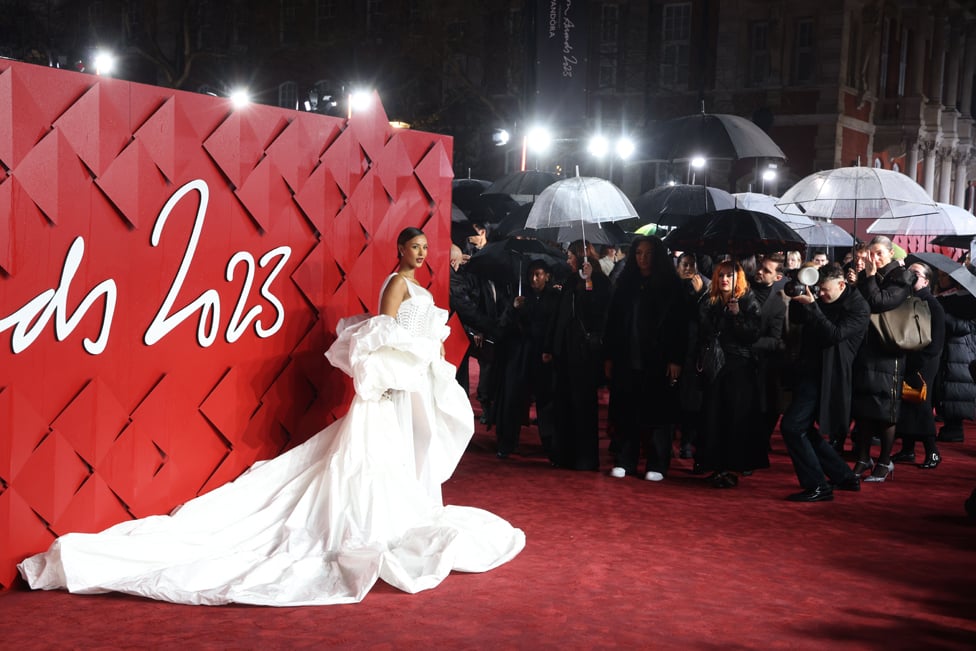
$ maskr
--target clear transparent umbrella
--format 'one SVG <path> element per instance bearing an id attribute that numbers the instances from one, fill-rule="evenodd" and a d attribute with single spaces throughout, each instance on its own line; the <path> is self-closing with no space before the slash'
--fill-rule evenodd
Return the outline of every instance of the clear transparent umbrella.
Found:
<path id="1" fill-rule="evenodd" d="M 876 233 L 890 235 L 949 235 L 953 236 L 966 235 L 976 235 L 976 216 L 964 209 L 950 204 L 936 203 L 940 210 L 936 213 L 889 219 L 878 219 L 867 228 L 867 233 Z"/>
<path id="2" fill-rule="evenodd" d="M 624 193 L 616 186 L 609 181 L 593 177 L 572 177 L 552 184 L 544 189 L 533 204 L 526 221 L 526 227 L 539 229 L 577 224 L 580 226 L 581 239 L 587 240 L 587 224 L 592 229 L 598 224 L 634 218 L 638 216 L 636 210 Z"/>
<path id="3" fill-rule="evenodd" d="M 908 176 L 894 171 L 868 167 L 846 167 L 817 172 L 806 177 L 787 190 L 775 205 L 786 214 L 795 214 L 832 220 L 840 218 L 854 219 L 854 233 L 857 233 L 857 219 L 889 219 L 939 213 L 940 209 L 924 189 Z"/>

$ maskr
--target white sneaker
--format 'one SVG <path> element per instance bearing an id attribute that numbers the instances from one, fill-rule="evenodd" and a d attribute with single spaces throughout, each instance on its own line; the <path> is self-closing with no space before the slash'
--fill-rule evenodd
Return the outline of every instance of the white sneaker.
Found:
<path id="1" fill-rule="evenodd" d="M 624 478 L 626 475 L 626 470 L 622 467 L 613 467 L 610 472 L 610 476 L 616 478 Z"/>
<path id="2" fill-rule="evenodd" d="M 653 471 L 648 471 L 645 475 L 645 480 L 652 481 L 661 481 L 665 478 L 662 473 Z"/>

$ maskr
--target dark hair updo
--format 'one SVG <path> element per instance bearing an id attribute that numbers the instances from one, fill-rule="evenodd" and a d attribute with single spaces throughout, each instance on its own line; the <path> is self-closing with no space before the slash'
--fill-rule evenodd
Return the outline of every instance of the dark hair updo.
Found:
<path id="1" fill-rule="evenodd" d="M 425 235 L 423 231 L 415 227 L 407 227 L 400 232 L 397 239 L 398 257 L 402 257 L 399 251 L 399 247 L 404 245 L 409 241 L 416 237 Z"/>

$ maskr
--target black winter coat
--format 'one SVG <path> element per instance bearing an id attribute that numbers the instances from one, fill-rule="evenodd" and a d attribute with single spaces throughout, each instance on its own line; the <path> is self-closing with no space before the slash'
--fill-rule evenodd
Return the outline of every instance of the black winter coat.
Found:
<path id="1" fill-rule="evenodd" d="M 905 353 L 888 350 L 873 327 L 869 327 L 863 344 L 855 361 L 852 411 L 855 419 L 869 419 L 893 424 L 898 421 L 901 399 L 901 389 L 905 371 Z M 859 275 L 856 287 L 868 303 L 871 313 L 877 314 L 897 308 L 910 296 L 913 274 L 893 261 L 878 270 L 874 277 L 867 276 L 863 270 Z"/>
<path id="2" fill-rule="evenodd" d="M 689 323 L 691 316 L 680 280 L 676 277 L 660 282 L 654 282 L 650 279 L 623 276 L 611 295 L 604 340 L 606 357 L 612 362 L 613 379 L 630 381 L 636 375 L 644 378 L 647 394 L 642 397 L 641 409 L 668 423 L 678 408 L 677 390 L 668 385 L 666 371 L 668 363 L 684 366 L 687 354 Z M 612 389 L 617 386 L 611 381 Z"/>
<path id="3" fill-rule="evenodd" d="M 602 343 L 610 292 L 610 283 L 606 276 L 595 272 L 592 276 L 592 290 L 586 290 L 584 281 L 574 274 L 568 277 L 563 284 L 555 314 L 550 324 L 543 351 L 576 366 L 588 366 L 604 358 Z"/>
<path id="4" fill-rule="evenodd" d="M 971 317 L 976 309 L 976 298 L 966 294 L 940 295 L 938 299 L 945 311 L 945 344 L 939 373 L 936 382 L 935 408 L 938 413 L 947 421 L 976 418 L 976 386 L 973 382 L 969 369 L 970 364 L 976 360 L 976 324 Z"/>
<path id="5" fill-rule="evenodd" d="M 753 285 L 753 291 L 761 304 L 760 309 L 761 323 L 759 337 L 752 347 L 758 363 L 759 405 L 760 412 L 778 412 L 783 410 L 779 404 L 781 365 L 785 348 L 784 339 L 784 324 L 787 314 L 787 306 L 775 288 Z"/>
<path id="6" fill-rule="evenodd" d="M 816 302 L 808 306 L 794 301 L 790 304 L 790 322 L 801 325 L 800 348 L 792 373 L 798 376 L 808 375 L 818 379 L 820 400 L 817 420 L 821 434 L 831 438 L 846 437 L 850 427 L 854 361 L 861 347 L 870 319 L 870 310 L 866 301 L 853 286 L 848 286 L 840 297 L 832 303 Z"/>
<path id="7" fill-rule="evenodd" d="M 761 324 L 760 304 L 752 291 L 748 290 L 739 300 L 739 315 L 732 316 L 721 302 L 711 303 L 709 294 L 703 295 L 699 303 L 698 314 L 699 333 L 698 344 L 699 349 L 717 333 L 722 348 L 727 356 L 732 355 L 748 359 L 756 360 L 751 346 L 759 339 Z"/>

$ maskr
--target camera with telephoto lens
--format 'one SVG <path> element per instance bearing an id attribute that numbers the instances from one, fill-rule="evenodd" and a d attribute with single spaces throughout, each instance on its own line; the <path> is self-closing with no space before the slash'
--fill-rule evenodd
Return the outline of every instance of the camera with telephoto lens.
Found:
<path id="1" fill-rule="evenodd" d="M 786 295 L 790 297 L 795 297 L 803 295 L 808 287 L 815 298 L 819 293 L 820 289 L 818 285 L 819 277 L 819 272 L 817 268 L 813 267 L 803 267 L 788 272 L 790 278 L 784 286 L 783 290 Z"/>

